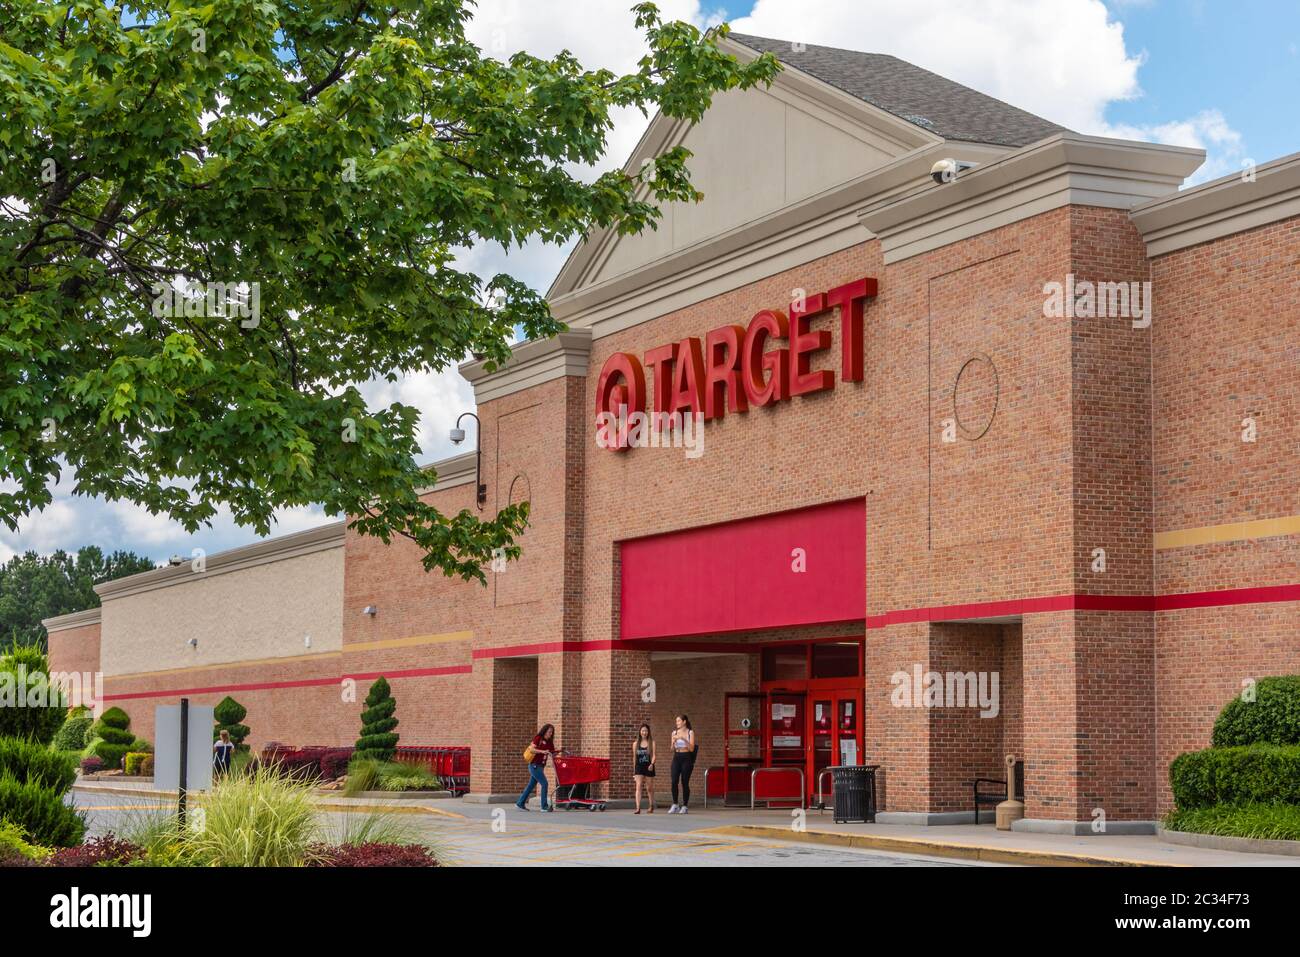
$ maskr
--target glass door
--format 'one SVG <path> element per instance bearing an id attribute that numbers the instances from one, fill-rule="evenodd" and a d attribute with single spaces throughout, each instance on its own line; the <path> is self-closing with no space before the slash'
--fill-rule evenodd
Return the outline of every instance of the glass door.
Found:
<path id="1" fill-rule="evenodd" d="M 859 765 L 865 763 L 865 757 L 863 753 L 861 731 L 861 695 L 855 692 L 838 694 L 835 704 L 835 718 L 836 764 L 843 766 L 848 765 Z"/>

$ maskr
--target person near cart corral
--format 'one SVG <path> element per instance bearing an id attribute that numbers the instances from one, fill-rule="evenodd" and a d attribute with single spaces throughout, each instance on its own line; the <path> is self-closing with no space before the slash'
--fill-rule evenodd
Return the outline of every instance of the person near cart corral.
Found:
<path id="1" fill-rule="evenodd" d="M 554 740 L 554 726 L 550 723 L 543 725 L 523 754 L 528 764 L 530 778 L 515 805 L 521 810 L 528 810 L 527 804 L 535 787 L 540 786 L 542 811 L 550 811 L 554 808 L 548 801 L 548 783 L 545 772 L 548 755 L 553 759 L 556 755 L 562 753 L 556 746 Z"/>
<path id="2" fill-rule="evenodd" d="M 644 722 L 640 727 L 637 738 L 632 745 L 634 766 L 635 814 L 641 814 L 641 794 L 644 787 L 648 798 L 648 813 L 654 813 L 655 807 L 654 785 L 656 754 L 654 739 L 649 724 Z"/>
<path id="3" fill-rule="evenodd" d="M 673 755 L 671 769 L 672 804 L 668 813 L 688 813 L 690 794 L 689 782 L 698 752 L 699 744 L 688 717 L 684 714 L 676 716 L 671 742 Z M 678 803 L 679 784 L 681 797 Z"/>
<path id="4" fill-rule="evenodd" d="M 230 772 L 233 757 L 236 747 L 230 738 L 228 730 L 220 730 L 218 739 L 213 745 L 213 766 L 216 777 L 224 776 Z"/>

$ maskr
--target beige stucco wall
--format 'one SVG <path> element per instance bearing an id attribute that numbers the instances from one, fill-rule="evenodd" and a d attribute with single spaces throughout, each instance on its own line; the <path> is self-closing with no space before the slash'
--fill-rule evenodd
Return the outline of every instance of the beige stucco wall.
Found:
<path id="1" fill-rule="evenodd" d="M 658 228 L 621 238 L 592 281 L 599 281 L 625 273 L 668 254 L 686 248 L 887 164 L 903 151 L 902 147 L 823 105 L 778 86 L 767 89 L 735 90 L 716 96 L 704 119 L 687 133 L 683 145 L 693 153 L 688 165 L 694 186 L 705 194 L 702 202 L 664 205 Z"/>
<path id="2" fill-rule="evenodd" d="M 343 546 L 338 546 L 226 572 L 208 571 L 168 586 L 104 600 L 102 611 L 101 660 L 105 677 L 250 660 L 317 654 L 341 650 L 342 618 Z M 197 648 L 188 646 L 190 638 L 198 638 Z"/>

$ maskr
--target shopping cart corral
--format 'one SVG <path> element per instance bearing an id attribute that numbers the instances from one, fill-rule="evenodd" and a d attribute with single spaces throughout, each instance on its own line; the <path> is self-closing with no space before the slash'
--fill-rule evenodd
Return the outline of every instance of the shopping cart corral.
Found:
<path id="1" fill-rule="evenodd" d="M 590 811 L 605 811 L 606 799 L 596 799 L 591 796 L 591 785 L 610 780 L 610 763 L 608 758 L 585 757 L 572 755 L 561 755 L 553 758 L 557 784 L 554 806 L 567 809 L 584 808 Z"/>

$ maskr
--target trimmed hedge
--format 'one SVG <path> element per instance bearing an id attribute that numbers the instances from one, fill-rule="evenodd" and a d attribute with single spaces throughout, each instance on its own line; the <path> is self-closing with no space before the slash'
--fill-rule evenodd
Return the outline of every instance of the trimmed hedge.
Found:
<path id="1" fill-rule="evenodd" d="M 61 689 L 49 687 L 49 668 L 46 656 L 37 647 L 17 647 L 0 657 L 0 696 L 4 699 L 0 708 L 0 736 L 30 738 L 46 745 L 50 744 L 66 717 L 66 701 Z M 17 706 L 21 699 L 23 706 Z"/>
<path id="2" fill-rule="evenodd" d="M 105 711 L 92 728 L 92 733 L 102 740 L 94 747 L 94 753 L 103 760 L 106 768 L 116 770 L 122 767 L 123 760 L 135 740 L 134 734 L 129 730 L 130 718 L 121 708 L 112 707 Z"/>
<path id="3" fill-rule="evenodd" d="M 52 746 L 58 750 L 80 752 L 85 748 L 94 719 L 88 712 L 78 712 L 68 716 L 64 723 L 54 737 Z"/>
<path id="4" fill-rule="evenodd" d="M 9 771 L 0 773 L 0 819 L 6 819 L 22 828 L 31 843 L 48 847 L 71 847 L 80 843 L 85 833 L 86 825 L 82 813 L 64 804 L 62 793 L 34 781 L 22 782 Z"/>
<path id="5" fill-rule="evenodd" d="M 129 752 L 125 756 L 124 771 L 127 776 L 152 776 L 154 769 L 154 757 L 152 753 L 144 752 Z"/>
<path id="6" fill-rule="evenodd" d="M 241 723 L 247 715 L 247 708 L 228 695 L 214 709 L 215 726 L 213 732 L 213 742 L 217 741 L 222 730 L 227 731 L 237 750 L 246 752 L 249 748 L 244 739 L 252 732 L 249 727 Z"/>
<path id="7" fill-rule="evenodd" d="M 0 774 L 9 774 L 22 783 L 32 782 L 54 790 L 60 795 L 65 794 L 75 782 L 77 772 L 75 760 L 66 754 L 54 751 L 34 741 L 18 738 L 0 738 Z"/>
<path id="8" fill-rule="evenodd" d="M 381 761 L 391 761 L 400 736 L 394 731 L 400 722 L 394 716 L 397 704 L 391 693 L 389 684 L 384 676 L 379 676 L 371 685 L 365 702 L 366 706 L 361 715 L 362 722 L 361 735 L 355 743 L 355 758 Z"/>
<path id="9" fill-rule="evenodd" d="M 1170 784 L 1178 810 L 1188 811 L 1220 804 L 1275 803 L 1300 804 L 1300 745 L 1256 744 L 1236 747 L 1218 747 L 1179 755 L 1170 766 Z"/>
<path id="10" fill-rule="evenodd" d="M 1212 735 L 1212 745 L 1217 748 L 1263 743 L 1282 745 L 1300 744 L 1300 675 L 1263 677 L 1254 685 L 1255 701 L 1249 702 L 1238 696 L 1225 706 L 1216 720 Z"/>

